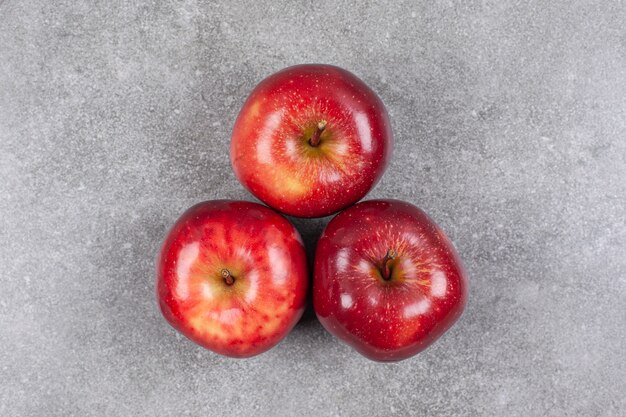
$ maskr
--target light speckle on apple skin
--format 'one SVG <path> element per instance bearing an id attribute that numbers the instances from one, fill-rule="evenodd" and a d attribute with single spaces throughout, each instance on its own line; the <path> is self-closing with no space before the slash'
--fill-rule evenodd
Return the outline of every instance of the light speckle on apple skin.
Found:
<path id="1" fill-rule="evenodd" d="M 330 222 L 319 240 L 315 260 L 313 298 L 316 314 L 324 327 L 368 358 L 380 361 L 395 361 L 405 359 L 425 349 L 446 331 L 461 316 L 467 297 L 467 280 L 462 264 L 451 243 L 437 225 L 423 212 L 411 204 L 396 200 L 370 200 L 353 206 L 338 215 Z M 390 280 L 383 279 L 380 262 L 391 248 L 396 252 L 395 258 L 389 262 L 391 273 Z"/>
<path id="2" fill-rule="evenodd" d="M 241 109 L 233 130 L 231 145 L 231 162 L 236 175 L 244 186 L 265 203 L 286 214 L 299 217 L 322 217 L 336 212 L 363 198 L 382 176 L 391 154 L 393 143 L 390 121 L 383 103 L 371 89 L 355 76 L 347 71 L 329 65 L 301 65 L 287 68 L 265 79 L 254 89 Z M 313 147 L 307 142 L 320 120 L 327 121 L 319 146 Z"/>

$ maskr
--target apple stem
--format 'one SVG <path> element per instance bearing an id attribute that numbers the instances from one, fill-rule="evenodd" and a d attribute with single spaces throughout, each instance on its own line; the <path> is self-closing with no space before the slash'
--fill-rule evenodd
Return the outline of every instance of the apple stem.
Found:
<path id="1" fill-rule="evenodd" d="M 235 280 L 233 276 L 231 274 L 227 269 L 222 269 L 221 271 L 221 275 L 227 285 L 229 285 L 229 286 L 233 284 Z"/>
<path id="2" fill-rule="evenodd" d="M 394 259 L 397 255 L 396 251 L 392 249 L 388 249 L 388 250 L 385 256 L 382 261 L 382 275 L 383 279 L 387 281 L 391 279 L 391 270 L 389 266 L 389 261 Z"/>
<path id="3" fill-rule="evenodd" d="M 322 120 L 318 122 L 317 127 L 311 138 L 309 140 L 309 144 L 314 147 L 316 147 L 320 144 L 321 135 L 325 128 L 327 123 L 325 120 Z"/>

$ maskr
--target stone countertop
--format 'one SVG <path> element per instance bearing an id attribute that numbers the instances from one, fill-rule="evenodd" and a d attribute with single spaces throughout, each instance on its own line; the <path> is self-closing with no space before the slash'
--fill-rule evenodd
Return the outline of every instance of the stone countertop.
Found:
<path id="1" fill-rule="evenodd" d="M 0 416 L 396 416 L 415 415 L 446 416 L 617 416 L 626 415 L 626 78 L 623 1 L 534 1 L 404 2 L 308 1 L 241 2 L 185 0 L 144 2 L 7 0 L 0 5 Z M 328 335 L 310 311 L 284 342 L 267 353 L 249 360 L 227 359 L 206 351 L 176 334 L 159 315 L 154 298 L 154 260 L 165 231 L 185 208 L 201 200 L 218 198 L 253 199 L 236 181 L 228 160 L 230 131 L 242 101 L 258 81 L 283 67 L 304 62 L 332 63 L 356 73 L 382 97 L 391 116 L 396 140 L 394 159 L 370 197 L 392 197 L 413 202 L 429 213 L 453 239 L 470 276 L 470 300 L 463 317 L 442 339 L 422 354 L 396 365 L 370 362 Z M 317 237 L 328 220 L 295 221 L 312 253 Z"/>

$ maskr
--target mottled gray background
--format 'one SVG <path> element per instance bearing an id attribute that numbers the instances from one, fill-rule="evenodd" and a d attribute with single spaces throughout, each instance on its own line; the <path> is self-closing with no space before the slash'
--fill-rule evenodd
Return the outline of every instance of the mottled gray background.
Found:
<path id="1" fill-rule="evenodd" d="M 402 416 L 406 415 L 569 416 L 626 415 L 626 54 L 625 7 L 622 1 L 495 1 L 370 3 L 353 1 L 206 2 L 193 0 L 145 1 L 87 1 L 5 0 L 0 9 L 0 416 Z M 199 348 L 175 333 L 161 318 L 154 299 L 154 259 L 164 233 L 184 209 L 201 200 L 219 198 L 252 199 L 236 182 L 228 161 L 230 131 L 240 106 L 257 81 L 283 67 L 304 62 L 332 63 L 353 71 L 375 89 L 389 108 L 396 139 L 395 158 L 370 197 L 393 197 L 414 202 L 432 215 L 452 237 L 469 271 L 471 296 L 466 312 L 456 326 L 428 351 L 398 365 L 369 362 L 332 338 L 309 312 L 284 342 L 266 354 L 247 360 L 226 359 Z M 327 220 L 296 221 L 312 254 L 317 237 Z"/>

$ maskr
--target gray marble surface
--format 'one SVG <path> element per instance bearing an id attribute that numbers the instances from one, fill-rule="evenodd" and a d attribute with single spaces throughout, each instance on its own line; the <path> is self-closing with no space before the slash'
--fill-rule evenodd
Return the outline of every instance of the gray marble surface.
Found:
<path id="1" fill-rule="evenodd" d="M 310 1 L 241 2 L 185 0 L 143 1 L 88 1 L 0 0 L 0 416 L 454 416 L 622 416 L 626 414 L 626 63 L 625 5 L 622 1 L 528 1 L 404 2 Z M 395 156 L 383 179 L 368 197 L 395 197 L 423 207 L 451 236 L 469 271 L 471 296 L 465 314 L 454 328 L 424 353 L 399 364 L 379 364 L 365 360 L 325 332 L 310 312 L 279 347 L 250 360 L 225 359 L 200 348 L 175 333 L 160 316 L 154 298 L 154 259 L 165 231 L 185 208 L 201 200 L 219 198 L 253 199 L 236 181 L 228 161 L 230 130 L 242 101 L 260 79 L 285 66 L 306 62 L 332 63 L 353 71 L 379 93 L 391 114 L 396 141 Z M 296 221 L 312 254 L 317 236 L 328 220 Z"/>

